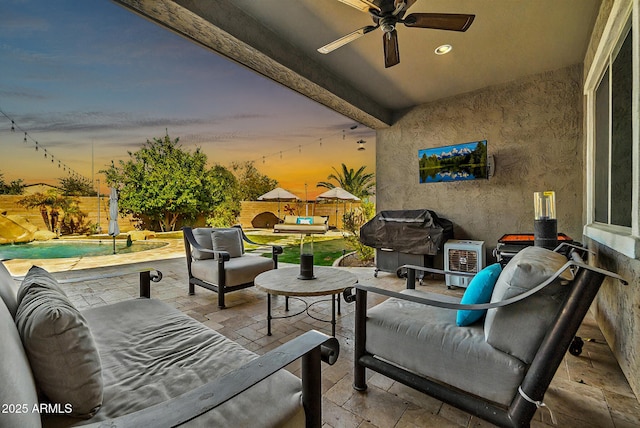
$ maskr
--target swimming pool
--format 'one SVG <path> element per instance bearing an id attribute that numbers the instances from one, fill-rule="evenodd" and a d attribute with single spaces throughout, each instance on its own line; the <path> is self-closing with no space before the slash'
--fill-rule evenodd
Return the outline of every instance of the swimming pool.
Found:
<path id="1" fill-rule="evenodd" d="M 64 258 L 87 257 L 109 255 L 113 254 L 113 240 L 87 241 L 73 241 L 55 240 L 57 241 L 34 242 L 23 244 L 14 244 L 0 245 L 0 259 L 45 259 Z M 134 242 L 131 246 L 127 247 L 126 241 L 116 241 L 116 254 L 127 254 L 159 248 L 168 245 L 166 242 Z"/>

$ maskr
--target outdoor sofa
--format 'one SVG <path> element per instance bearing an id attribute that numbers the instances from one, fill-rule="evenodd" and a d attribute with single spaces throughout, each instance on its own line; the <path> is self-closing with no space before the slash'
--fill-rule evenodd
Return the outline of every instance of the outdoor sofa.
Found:
<path id="1" fill-rule="evenodd" d="M 321 427 L 321 360 L 332 364 L 338 356 L 339 347 L 336 340 L 316 331 L 307 332 L 260 357 L 163 302 L 150 298 L 150 280 L 160 278 L 156 271 L 140 271 L 142 297 L 80 311 L 75 309 L 54 278 L 42 269 L 33 267 L 19 286 L 0 262 L 0 336 L 3 342 L 0 348 L 0 427 L 65 427 L 82 425 L 112 427 L 218 426 L 223 427 L 280 427 Z M 302 357 L 302 380 L 281 368 Z"/>
<path id="2" fill-rule="evenodd" d="M 289 233 L 312 234 L 323 234 L 327 232 L 329 228 L 328 225 L 328 217 L 320 216 L 303 216 L 305 217 L 290 215 L 286 215 L 282 223 L 274 225 L 274 233 Z"/>
<path id="3" fill-rule="evenodd" d="M 500 271 L 500 264 L 493 265 L 482 271 L 471 281 L 462 299 L 415 289 L 416 271 L 444 274 L 455 273 L 417 266 L 403 266 L 408 272 L 407 288 L 400 293 L 361 284 L 345 291 L 346 301 L 355 302 L 354 388 L 362 391 L 367 389 L 365 371 L 370 369 L 497 425 L 505 427 L 527 427 L 537 408 L 543 406 L 544 395 L 567 350 L 571 348 L 574 355 L 581 353 L 581 345 L 575 345 L 577 331 L 606 275 L 624 281 L 618 275 L 584 264 L 577 251 L 572 251 L 569 260 L 564 255 L 539 247 L 528 247 L 521 251 Z M 369 309 L 367 305 L 367 293 L 383 294 L 391 298 Z"/>

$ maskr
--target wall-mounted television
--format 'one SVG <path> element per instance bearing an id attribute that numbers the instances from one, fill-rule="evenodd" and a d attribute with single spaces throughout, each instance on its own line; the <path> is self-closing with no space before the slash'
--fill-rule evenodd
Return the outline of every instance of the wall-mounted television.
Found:
<path id="1" fill-rule="evenodd" d="M 423 149 L 418 151 L 419 163 L 419 175 L 420 183 L 447 182 L 481 179 L 488 179 L 488 165 L 487 144 L 486 140 L 479 141 L 440 147 Z"/>

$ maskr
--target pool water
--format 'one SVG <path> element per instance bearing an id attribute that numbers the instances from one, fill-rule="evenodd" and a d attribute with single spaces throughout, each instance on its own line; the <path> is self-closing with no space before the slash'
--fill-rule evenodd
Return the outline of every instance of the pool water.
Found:
<path id="1" fill-rule="evenodd" d="M 63 241 L 47 242 L 34 242 L 23 244 L 14 244 L 0 245 L 0 259 L 43 259 L 64 258 L 87 257 L 107 255 L 113 255 L 113 240 L 99 240 L 101 241 L 83 242 L 67 242 Z M 126 240 L 122 242 L 116 241 L 116 254 L 126 254 L 158 248 L 165 246 L 168 243 L 160 242 L 135 242 L 127 248 Z"/>

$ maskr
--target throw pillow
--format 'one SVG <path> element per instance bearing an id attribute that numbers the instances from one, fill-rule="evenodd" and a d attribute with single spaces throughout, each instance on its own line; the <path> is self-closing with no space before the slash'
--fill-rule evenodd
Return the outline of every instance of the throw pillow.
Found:
<path id="1" fill-rule="evenodd" d="M 484 323 L 485 337 L 488 344 L 501 351 L 509 354 L 528 364 L 532 362 L 535 353 L 556 316 L 568 290 L 565 283 L 573 278 L 570 270 L 565 270 L 561 276 L 542 290 L 526 299 L 510 305 L 488 310 Z M 526 247 L 512 258 L 504 268 L 494 288 L 491 302 L 502 301 L 526 292 L 547 280 L 567 262 L 566 256 L 541 247 Z"/>
<path id="2" fill-rule="evenodd" d="M 195 228 L 191 230 L 197 243 L 201 246 L 207 249 L 212 250 L 211 234 L 212 230 L 211 228 Z M 213 259 L 213 253 L 202 252 L 192 247 L 192 257 L 196 260 L 200 260 Z"/>
<path id="3" fill-rule="evenodd" d="M 37 385 L 49 401 L 63 405 L 71 405 L 71 416 L 87 418 L 92 417 L 102 405 L 103 393 L 103 384 L 101 363 L 98 351 L 86 320 L 61 291 L 55 279 L 46 271 L 37 267 L 31 267 L 19 290 L 19 303 L 15 321 L 25 349 Z"/>
<path id="4" fill-rule="evenodd" d="M 311 225 L 315 222 L 313 222 L 313 217 L 298 217 L 296 222 L 297 224 L 306 225 Z"/>
<path id="5" fill-rule="evenodd" d="M 229 253 L 231 258 L 240 257 L 243 253 L 240 231 L 238 228 L 231 228 L 227 229 L 216 229 L 212 231 L 211 236 L 214 251 L 225 251 Z"/>
<path id="6" fill-rule="evenodd" d="M 491 299 L 492 292 L 498 278 L 502 270 L 501 265 L 497 263 L 489 266 L 481 270 L 477 275 L 473 277 L 466 290 L 462 298 L 460 303 L 465 304 L 477 304 L 488 303 Z M 458 310 L 457 315 L 456 322 L 458 326 L 467 326 L 481 319 L 486 314 L 487 310 Z"/>
<path id="7" fill-rule="evenodd" d="M 36 266 L 32 266 L 23 280 L 17 292 L 17 301 L 18 306 L 32 288 L 39 288 L 51 290 L 60 294 L 66 298 L 66 294 L 59 285 L 56 279 L 45 270 Z"/>

